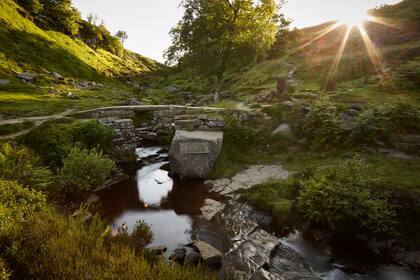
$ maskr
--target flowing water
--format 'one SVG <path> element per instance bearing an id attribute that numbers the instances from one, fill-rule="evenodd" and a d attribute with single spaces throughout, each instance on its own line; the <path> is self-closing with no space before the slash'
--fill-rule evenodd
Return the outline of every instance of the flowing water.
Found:
<path id="1" fill-rule="evenodd" d="M 324 280 L 419 280 L 420 276 L 408 268 L 403 266 L 378 262 L 368 256 L 360 256 L 356 259 L 348 259 L 345 261 L 331 263 L 330 255 L 321 247 L 304 238 L 300 232 L 295 232 L 280 240 L 283 244 L 291 248 L 300 254 L 305 261 L 310 265 L 314 273 Z M 346 267 L 357 262 L 362 263 L 370 268 L 363 273 L 356 273 L 346 272 Z M 358 247 L 358 251 L 363 251 L 363 248 Z"/>
<path id="2" fill-rule="evenodd" d="M 199 239 L 207 242 L 222 252 L 228 251 L 230 246 L 224 224 L 217 216 L 210 222 L 204 219 L 201 215 L 200 209 L 203 205 L 206 198 L 211 198 L 208 188 L 200 181 L 182 181 L 169 177 L 166 167 L 168 163 L 167 154 L 162 152 L 161 148 L 157 147 L 137 149 L 138 159 L 146 163 L 128 180 L 124 181 L 98 193 L 102 207 L 101 213 L 109 220 L 111 225 L 118 227 L 125 222 L 130 232 L 137 221 L 142 220 L 151 226 L 154 236 L 151 246 L 166 246 L 168 250 L 166 256 L 168 257 L 173 250 L 189 243 L 194 240 Z M 320 246 L 304 238 L 298 231 L 280 239 L 282 243 L 299 253 L 310 266 L 314 273 L 322 279 L 329 280 L 416 280 L 420 279 L 419 275 L 402 266 L 392 265 L 370 261 L 368 256 L 354 256 L 340 262 L 331 263 L 330 254 Z M 354 262 L 369 263 L 369 267 L 361 274 L 347 272 L 346 267 Z M 238 224 L 241 219 L 237 218 Z"/>

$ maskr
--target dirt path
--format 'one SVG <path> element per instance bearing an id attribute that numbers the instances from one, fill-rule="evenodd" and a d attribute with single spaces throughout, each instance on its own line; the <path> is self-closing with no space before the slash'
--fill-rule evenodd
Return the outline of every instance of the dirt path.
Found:
<path id="1" fill-rule="evenodd" d="M 32 129 L 42 124 L 47 121 L 58 119 L 68 116 L 74 116 L 80 114 L 92 112 L 101 110 L 126 109 L 128 110 L 133 109 L 152 110 L 161 109 L 180 108 L 202 110 L 212 111 L 216 111 L 227 110 L 223 108 L 211 107 L 188 107 L 180 105 L 136 105 L 134 106 L 118 106 L 102 107 L 96 108 L 80 111 L 75 111 L 75 109 L 68 109 L 62 113 L 51 115 L 45 116 L 25 117 L 13 119 L 0 120 L 0 125 L 12 124 L 16 124 L 21 123 L 25 121 L 32 121 L 36 124 L 30 129 L 22 131 L 16 133 L 3 136 L 0 136 L 0 140 L 12 139 L 26 133 Z M 242 108 L 236 108 L 236 110 L 245 111 L 249 111 L 249 108 L 244 107 Z"/>

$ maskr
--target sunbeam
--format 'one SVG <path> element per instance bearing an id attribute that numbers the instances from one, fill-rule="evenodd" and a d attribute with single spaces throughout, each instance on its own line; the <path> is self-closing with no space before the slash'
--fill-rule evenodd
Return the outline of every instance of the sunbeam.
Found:
<path id="1" fill-rule="evenodd" d="M 336 56 L 333 62 L 333 64 L 328 75 L 327 79 L 327 83 L 331 82 L 334 77 L 336 73 L 345 49 L 350 34 L 353 28 L 354 27 L 348 27 L 345 34 L 341 44 L 339 48 Z"/>
<path id="2" fill-rule="evenodd" d="M 341 26 L 342 24 L 341 22 L 337 22 L 333 24 L 320 31 L 320 35 L 316 36 L 315 38 L 311 40 L 299 47 L 297 47 L 297 51 L 298 50 L 302 49 L 310 45 L 316 41 L 323 37 L 334 30 Z"/>
<path id="3" fill-rule="evenodd" d="M 366 31 L 366 29 L 362 26 L 358 28 L 358 29 L 364 42 L 369 57 L 375 69 L 375 71 L 378 75 L 380 79 L 382 84 L 385 85 L 390 81 L 389 77 L 387 77 L 386 73 L 385 73 L 383 65 L 379 55 L 374 46 L 369 36 Z"/>

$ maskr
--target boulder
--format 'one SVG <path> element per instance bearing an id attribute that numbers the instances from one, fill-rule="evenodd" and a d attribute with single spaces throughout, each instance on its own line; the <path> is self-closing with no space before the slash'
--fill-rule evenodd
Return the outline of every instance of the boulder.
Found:
<path id="1" fill-rule="evenodd" d="M 77 87 L 80 88 L 84 89 L 82 88 L 88 88 L 89 86 L 89 82 L 85 81 L 80 81 L 77 83 Z"/>
<path id="2" fill-rule="evenodd" d="M 223 131 L 193 131 L 177 130 L 171 144 L 169 154 L 171 173 L 191 178 L 205 178 L 210 174 L 219 155 L 221 150 L 223 139 Z"/>
<path id="3" fill-rule="evenodd" d="M 210 199 L 205 199 L 204 204 L 204 206 L 200 208 L 201 211 L 206 220 L 210 221 L 211 220 L 212 220 L 214 216 L 222 210 L 223 210 L 224 206 L 225 205 L 217 201 Z"/>
<path id="4" fill-rule="evenodd" d="M 64 80 L 64 78 L 60 73 L 56 72 L 51 72 L 51 76 L 56 79 L 59 80 Z"/>
<path id="5" fill-rule="evenodd" d="M 17 76 L 21 81 L 26 82 L 30 82 L 34 81 L 37 76 L 37 74 L 32 73 L 28 72 L 24 72 L 17 75 Z"/>
<path id="6" fill-rule="evenodd" d="M 0 79 L 0 85 L 6 85 L 10 83 L 10 80 L 6 79 Z"/>
<path id="7" fill-rule="evenodd" d="M 189 265 L 193 265 L 197 264 L 200 260 L 200 256 L 197 252 L 193 251 L 191 252 L 190 252 L 185 256 L 184 265 L 189 266 Z"/>
<path id="8" fill-rule="evenodd" d="M 164 90 L 166 93 L 174 93 L 178 91 L 178 88 L 174 86 L 167 86 L 169 87 L 165 87 Z"/>
<path id="9" fill-rule="evenodd" d="M 420 269 L 420 251 L 411 251 L 406 254 L 404 259 L 403 261 L 411 266 L 416 267 L 414 268 Z"/>
<path id="10" fill-rule="evenodd" d="M 272 133 L 274 135 L 275 135 L 279 136 L 283 138 L 292 139 L 294 136 L 293 132 L 289 124 L 281 124 L 280 126 L 275 129 Z"/>
<path id="11" fill-rule="evenodd" d="M 152 247 L 146 248 L 155 254 L 158 255 L 162 255 L 167 251 L 167 247 L 165 246 L 154 246 L 156 247 Z"/>
<path id="12" fill-rule="evenodd" d="M 237 174 L 230 179 L 221 179 L 213 181 L 207 181 L 208 184 L 212 185 L 211 191 L 219 193 L 223 195 L 230 194 L 240 189 L 248 189 L 254 186 L 265 182 L 269 180 L 282 180 L 287 179 L 289 175 L 288 171 L 284 169 L 281 165 L 254 165 L 243 171 Z"/>
<path id="13" fill-rule="evenodd" d="M 211 245 L 203 241 L 198 240 L 193 243 L 192 246 L 200 255 L 200 256 L 204 262 L 208 265 L 214 265 L 220 263 L 222 258 L 222 253 Z"/>
<path id="14" fill-rule="evenodd" d="M 183 263 L 187 252 L 185 248 L 178 248 L 173 251 L 171 256 L 170 259 L 176 261 L 180 263 Z"/>

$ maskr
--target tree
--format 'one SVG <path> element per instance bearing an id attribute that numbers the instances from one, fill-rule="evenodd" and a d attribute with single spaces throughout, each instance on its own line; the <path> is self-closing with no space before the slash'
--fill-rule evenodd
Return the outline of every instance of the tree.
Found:
<path id="1" fill-rule="evenodd" d="M 28 12 L 32 15 L 36 15 L 43 11 L 43 5 L 41 4 L 39 0 L 17 0 L 16 2 L 24 8 Z"/>
<path id="2" fill-rule="evenodd" d="M 80 25 L 79 23 L 81 20 L 80 14 L 77 9 L 72 6 L 71 0 L 39 0 L 43 6 L 43 22 L 40 24 L 44 26 L 43 27 L 52 29 L 66 34 L 71 36 L 75 36 L 78 34 Z"/>
<path id="3" fill-rule="evenodd" d="M 121 31 L 121 30 L 119 31 L 114 35 L 121 40 L 122 45 L 124 45 L 125 40 L 129 39 L 128 38 L 128 36 L 126 32 L 125 31 Z"/>
<path id="4" fill-rule="evenodd" d="M 277 28 L 277 7 L 274 0 L 185 0 L 181 3 L 185 10 L 184 16 L 175 27 L 171 30 L 172 44 L 165 53 L 168 63 L 172 64 L 176 63 L 196 69 L 201 74 L 216 82 L 216 94 L 217 94 L 226 71 L 232 69 L 240 67 L 264 58 L 274 42 Z"/>

